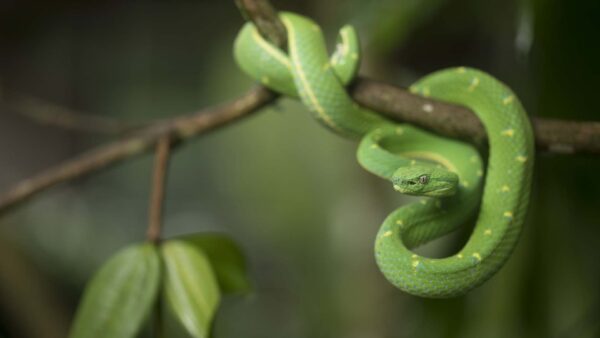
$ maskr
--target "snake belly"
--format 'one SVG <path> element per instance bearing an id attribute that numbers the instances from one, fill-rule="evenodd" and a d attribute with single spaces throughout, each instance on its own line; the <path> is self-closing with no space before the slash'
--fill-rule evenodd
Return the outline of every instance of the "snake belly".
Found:
<path id="1" fill-rule="evenodd" d="M 246 24 L 237 37 L 234 48 L 236 61 L 242 70 L 266 86 L 285 95 L 299 98 L 316 119 L 331 130 L 345 137 L 360 139 L 357 158 L 363 168 L 389 181 L 397 169 L 413 166 L 435 166 L 459 176 L 455 195 L 442 197 L 427 197 L 396 209 L 385 219 L 376 237 L 375 248 L 376 262 L 384 275 L 394 286 L 414 295 L 435 298 L 458 296 L 483 283 L 502 267 L 516 245 L 528 205 L 534 153 L 532 130 L 526 114 L 515 94 L 501 82 L 481 71 L 462 67 L 438 71 L 420 80 L 410 88 L 413 93 L 469 107 L 484 125 L 489 141 L 488 165 L 484 174 L 482 158 L 473 147 L 467 144 L 435 135 L 406 124 L 398 124 L 356 104 L 347 93 L 345 86 L 354 77 L 360 61 L 357 35 L 349 25 L 341 29 L 336 50 L 329 59 L 321 29 L 311 19 L 292 13 L 281 13 L 280 17 L 288 32 L 288 53 L 263 39 L 251 23 Z M 459 252 L 447 258 L 429 258 L 413 253 L 411 249 L 448 233 L 465 224 L 477 211 L 480 204 L 476 223 L 470 238 Z"/>

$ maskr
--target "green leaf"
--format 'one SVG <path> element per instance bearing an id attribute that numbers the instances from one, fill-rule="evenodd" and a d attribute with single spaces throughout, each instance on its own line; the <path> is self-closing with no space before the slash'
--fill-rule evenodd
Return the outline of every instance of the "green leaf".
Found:
<path id="1" fill-rule="evenodd" d="M 96 273 L 87 286 L 76 314 L 70 334 L 70 338 L 125 338 L 134 337 L 140 329 L 151 309 L 157 295 L 160 277 L 160 262 L 156 247 L 150 243 L 132 245 L 120 251 L 111 257 Z"/>
<path id="2" fill-rule="evenodd" d="M 224 235 L 214 234 L 197 234 L 182 237 L 181 239 L 190 243 L 204 252 L 208 258 L 211 264 L 219 285 L 221 292 L 225 294 L 238 293 L 245 293 L 250 292 L 251 288 L 246 269 L 246 264 L 244 256 L 238 245 L 230 238 Z"/>
<path id="3" fill-rule="evenodd" d="M 192 337 L 197 338 L 208 337 L 213 318 L 220 301 L 220 292 L 211 264 L 203 252 L 187 242 L 178 240 L 166 241 L 161 247 L 161 250 L 165 266 L 165 276 L 163 290 L 163 296 L 174 314 Z"/>

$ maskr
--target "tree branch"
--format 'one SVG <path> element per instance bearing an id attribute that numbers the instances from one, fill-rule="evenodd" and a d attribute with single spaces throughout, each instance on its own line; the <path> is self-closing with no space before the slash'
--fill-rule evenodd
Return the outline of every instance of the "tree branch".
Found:
<path id="1" fill-rule="evenodd" d="M 441 135 L 461 139 L 480 146 L 485 143 L 486 135 L 482 125 L 474 113 L 467 108 L 415 95 L 404 89 L 365 78 L 360 76 L 351 87 L 350 92 L 354 99 L 360 104 L 375 111 L 379 112 L 393 120 L 413 124 Z M 564 154 L 600 154 L 600 122 L 574 121 L 555 119 L 532 118 L 537 149 L 541 151 Z M 285 28 L 276 15 L 276 11 L 268 0 L 235 0 L 243 14 L 250 20 L 254 22 L 261 34 L 271 41 L 281 42 L 286 40 Z"/>
<path id="2" fill-rule="evenodd" d="M 464 107 L 422 97 L 411 93 L 405 89 L 361 77 L 355 81 L 350 90 L 353 97 L 359 104 L 375 110 L 396 121 L 409 123 L 448 137 L 457 138 L 479 145 L 483 145 L 487 137 L 482 124 L 473 112 Z M 532 117 L 531 121 L 533 126 L 536 146 L 538 151 L 560 154 L 600 154 L 600 122 L 578 121 Z"/>
<path id="3" fill-rule="evenodd" d="M 285 50 L 287 42 L 287 36 L 286 29 L 282 22 L 278 18 L 277 13 L 269 1 L 255 0 L 234 0 L 242 15 L 246 20 L 251 21 L 256 25 L 262 36 L 273 44 Z"/>
<path id="4" fill-rule="evenodd" d="M 128 158 L 142 154 L 152 149 L 161 138 L 170 137 L 173 143 L 194 137 L 236 121 L 267 105 L 275 99 L 274 94 L 262 87 L 256 87 L 241 97 L 221 106 L 208 109 L 189 115 L 155 123 L 130 136 L 89 151 L 46 170 L 39 174 L 21 181 L 0 196 L 0 212 L 8 210 L 38 193 L 56 185 L 98 171 Z"/>
<path id="5" fill-rule="evenodd" d="M 109 118 L 102 116 L 81 113 L 65 107 L 37 98 L 26 95 L 14 93 L 2 93 L 2 103 L 8 111 L 24 116 L 37 123 L 79 132 L 109 134 L 123 134 L 141 128 L 150 124 L 149 122 L 143 123 L 138 123 Z"/>
<path id="6" fill-rule="evenodd" d="M 154 243 L 159 243 L 161 238 L 162 225 L 163 221 L 163 211 L 165 192 L 165 185 L 167 180 L 168 170 L 168 166 L 170 155 L 171 145 L 171 141 L 168 136 L 164 136 L 157 141 L 154 170 L 152 181 L 152 189 L 148 213 L 149 217 L 149 224 L 147 230 L 147 239 Z"/>

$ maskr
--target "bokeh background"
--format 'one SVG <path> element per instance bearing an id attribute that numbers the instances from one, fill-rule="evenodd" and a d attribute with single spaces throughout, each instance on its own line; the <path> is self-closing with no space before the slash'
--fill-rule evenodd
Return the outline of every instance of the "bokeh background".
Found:
<path id="1" fill-rule="evenodd" d="M 173 157 L 169 179 L 165 229 L 167 236 L 204 231 L 224 231 L 237 240 L 247 255 L 254 293 L 247 297 L 226 297 L 215 320 L 214 337 L 600 337 L 600 157 L 538 155 L 531 209 L 522 239 L 508 264 L 490 281 L 465 297 L 447 300 L 426 300 L 404 294 L 388 284 L 376 268 L 372 252 L 374 238 L 383 217 L 406 200 L 392 193 L 389 185 L 361 170 L 354 157 L 356 145 L 320 127 L 298 103 L 284 98 L 257 115 L 187 143 Z M 4 88 L 34 96 L 77 110 L 119 119 L 146 120 L 187 113 L 240 95 L 253 83 L 236 68 L 231 55 L 232 40 L 243 21 L 232 1 L 145 1 L 5 0 L 0 3 L 0 84 Z M 587 0 L 433 0 L 327 1 L 273 1 L 277 9 L 297 11 L 317 19 L 333 43 L 337 28 L 348 21 L 358 27 L 366 54 L 360 73 L 405 87 L 424 74 L 443 67 L 463 65 L 481 68 L 511 85 L 532 115 L 580 120 L 600 120 L 597 102 L 600 50 L 600 1 Z M 144 238 L 152 159 L 147 155 L 50 190 L 0 217 L 0 337 L 64 337 L 86 281 L 100 264 L 117 249 Z M 0 103 L 0 191 L 39 171 L 111 139 L 107 136 L 77 133 L 34 123 Z M 426 247 L 430 255 L 442 255 L 465 240 L 466 232 Z"/>

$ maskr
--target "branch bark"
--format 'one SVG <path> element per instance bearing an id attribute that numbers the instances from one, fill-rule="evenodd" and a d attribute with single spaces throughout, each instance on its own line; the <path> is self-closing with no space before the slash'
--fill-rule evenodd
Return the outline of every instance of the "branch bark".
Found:
<path id="1" fill-rule="evenodd" d="M 17 93 L 8 93 L 2 92 L 2 103 L 4 110 L 12 112 L 19 115 L 24 116 L 37 123 L 79 132 L 117 135 L 122 134 L 150 125 L 151 122 L 139 123 L 108 118 L 103 116 L 81 113 L 45 100 Z"/>
<path id="2" fill-rule="evenodd" d="M 170 137 L 166 136 L 159 139 L 156 146 L 154 170 L 152 180 L 152 189 L 148 213 L 148 218 L 149 224 L 147 230 L 147 239 L 156 244 L 160 242 L 163 222 L 163 209 L 164 205 L 165 189 L 168 173 L 168 165 L 170 157 L 171 143 Z"/>
<path id="3" fill-rule="evenodd" d="M 147 127 L 136 133 L 117 141 L 98 147 L 46 170 L 34 176 L 21 181 L 0 196 L 0 212 L 5 211 L 23 202 L 29 198 L 43 191 L 60 183 L 93 173 L 126 159 L 143 154 L 152 149 L 161 138 L 168 137 L 175 143 L 197 136 L 223 126 L 247 116 L 272 102 L 276 98 L 273 93 L 262 87 L 256 87 L 241 97 L 219 107 L 210 108 L 190 115 L 159 122 Z"/>
<path id="4" fill-rule="evenodd" d="M 242 15 L 245 19 L 254 23 L 265 39 L 269 41 L 273 44 L 285 50 L 287 42 L 287 36 L 286 29 L 282 22 L 279 19 L 276 11 L 269 1 L 259 0 L 234 0 Z"/>
<path id="5" fill-rule="evenodd" d="M 485 144 L 487 137 L 483 126 L 474 113 L 467 108 L 415 95 L 404 89 L 380 82 L 361 77 L 359 77 L 350 89 L 351 94 L 358 103 L 374 110 L 398 122 L 407 122 L 447 137 L 456 138 L 481 146 Z M 600 122 L 578 121 L 532 117 L 531 120 L 534 130 L 536 147 L 538 151 L 560 154 L 600 154 Z"/>

